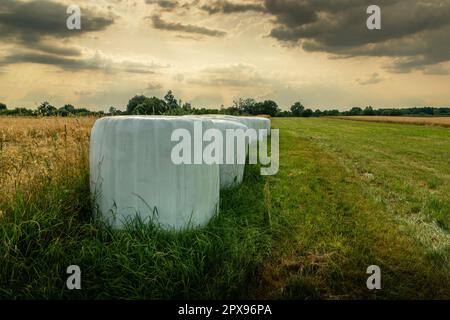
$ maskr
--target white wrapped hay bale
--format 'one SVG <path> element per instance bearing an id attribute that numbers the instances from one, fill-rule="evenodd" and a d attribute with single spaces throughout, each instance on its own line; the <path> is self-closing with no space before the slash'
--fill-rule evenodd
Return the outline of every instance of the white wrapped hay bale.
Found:
<path id="1" fill-rule="evenodd" d="M 173 164 L 171 157 L 172 149 L 176 143 L 171 141 L 172 133 L 175 129 L 184 128 L 194 137 L 194 124 L 197 120 L 178 117 L 134 116 L 102 118 L 96 122 L 92 131 L 90 156 L 91 188 L 99 212 L 103 218 L 115 228 L 123 228 L 126 222 L 138 216 L 146 223 L 152 222 L 166 229 L 183 229 L 207 224 L 218 210 L 219 196 L 219 165 L 195 164 Z M 204 130 L 214 127 L 212 121 L 202 121 Z"/>
<path id="2" fill-rule="evenodd" d="M 258 141 L 260 137 L 259 133 L 261 129 L 267 129 L 266 133 L 270 136 L 271 120 L 266 118 L 260 117 L 240 116 L 220 115 L 199 115 L 195 117 L 215 119 L 221 119 L 238 122 L 246 126 L 250 129 L 256 130 L 257 135 L 256 139 L 252 140 L 251 143 Z"/>
<path id="3" fill-rule="evenodd" d="M 269 136 L 271 132 L 271 120 L 267 118 L 259 117 L 256 118 L 259 119 L 259 120 L 261 124 L 261 129 L 266 129 L 268 134 Z"/>
<path id="4" fill-rule="evenodd" d="M 248 118 L 246 117 L 242 117 L 226 115 L 216 114 L 209 114 L 205 115 L 188 115 L 184 117 L 193 117 L 203 119 L 211 119 L 232 121 L 239 124 L 243 125 L 248 129 L 255 129 L 255 122 L 252 122 L 245 118 Z M 258 136 L 258 132 L 254 135 L 248 132 L 246 132 L 248 136 L 247 137 L 247 141 L 248 143 L 246 153 L 247 155 L 248 153 L 249 146 L 257 146 Z"/>
<path id="5" fill-rule="evenodd" d="M 231 121 L 226 117 L 196 116 L 185 116 L 188 118 L 192 118 L 205 119 L 212 122 L 215 128 L 219 130 L 223 137 L 223 155 L 221 163 L 219 166 L 220 176 L 220 185 L 221 189 L 228 189 L 240 185 L 243 180 L 245 168 L 245 161 L 247 149 L 247 143 L 245 139 L 245 131 L 247 130 L 247 126 L 235 121 Z M 231 130 L 236 134 L 232 136 L 230 135 L 227 136 L 227 130 Z M 227 145 L 233 145 L 233 150 L 227 148 Z M 242 146 L 239 145 L 239 139 L 244 142 Z"/>
<path id="6" fill-rule="evenodd" d="M 266 133 L 268 136 L 270 133 L 270 129 L 271 123 L 269 119 L 260 117 L 244 117 L 238 116 L 240 117 L 232 117 L 236 120 L 234 121 L 239 121 L 239 122 L 244 124 L 249 128 L 256 130 L 258 133 L 258 141 L 260 138 L 260 130 L 263 129 L 267 130 Z"/>

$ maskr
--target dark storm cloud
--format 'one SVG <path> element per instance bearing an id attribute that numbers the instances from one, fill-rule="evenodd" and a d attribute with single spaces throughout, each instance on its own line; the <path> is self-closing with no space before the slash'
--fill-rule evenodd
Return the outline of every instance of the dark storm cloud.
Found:
<path id="1" fill-rule="evenodd" d="M 66 70 L 78 70 L 89 69 L 91 70 L 100 68 L 99 66 L 85 60 L 76 59 L 58 56 L 54 55 L 31 52 L 23 53 L 17 53 L 17 52 L 12 55 L 6 57 L 0 60 L 0 65 L 8 65 L 20 63 L 33 63 L 47 65 L 51 65 L 60 67 Z"/>
<path id="2" fill-rule="evenodd" d="M 124 72 L 138 74 L 153 74 L 155 73 L 154 69 L 161 67 L 153 64 L 147 65 L 139 63 L 125 61 L 121 62 L 114 62 L 111 60 L 97 55 L 93 57 L 84 59 L 72 58 L 49 54 L 24 51 L 25 52 L 17 52 L 0 59 L 0 67 L 5 66 L 22 63 L 31 63 L 44 65 L 55 66 L 67 71 L 79 71 L 88 70 L 92 71 L 99 70 L 106 72 Z"/>
<path id="3" fill-rule="evenodd" d="M 52 1 L 46 0 L 25 2 L 21 1 L 1 0 L 0 5 L 0 42 L 15 45 L 0 58 L 0 66 L 4 66 L 22 63 L 30 63 L 54 66 L 66 70 L 74 71 L 83 70 L 102 70 L 107 72 L 118 70 L 125 72 L 140 73 L 148 73 L 152 72 L 145 66 L 132 63 L 122 63 L 116 66 L 112 61 L 98 56 L 92 57 L 83 57 L 81 49 L 71 45 L 71 39 L 81 36 L 87 32 L 102 31 L 114 23 L 114 19 L 106 14 L 97 13 L 89 9 L 81 7 L 81 30 L 67 30 L 66 21 L 69 16 L 66 11 L 67 5 Z"/>
<path id="4" fill-rule="evenodd" d="M 151 17 L 154 28 L 162 30 L 172 31 L 176 31 L 186 33 L 198 34 L 201 35 L 215 37 L 222 37 L 226 35 L 226 32 L 219 30 L 211 29 L 195 25 L 189 24 L 183 24 L 175 22 L 169 22 L 164 20 L 159 16 L 155 15 Z"/>
<path id="5" fill-rule="evenodd" d="M 104 30 L 109 26 L 114 23 L 114 19 L 103 14 L 96 14 L 89 10 L 81 8 L 82 20 L 82 30 L 67 30 L 66 21 L 69 15 L 66 13 L 67 5 L 47 0 L 33 1 L 29 2 L 5 0 L 0 7 L 0 31 L 3 40 L 9 40 L 25 42 L 30 46 L 44 38 L 64 39 L 79 36 L 84 33 Z"/>
<path id="6" fill-rule="evenodd" d="M 178 10 L 182 11 L 199 9 L 210 14 L 227 14 L 253 11 L 254 12 L 265 12 L 265 8 L 262 0 L 246 0 L 242 1 L 236 0 L 199 0 L 185 1 L 183 2 L 175 0 L 146 0 L 146 4 L 156 5 L 165 11 L 174 11 Z"/>
<path id="7" fill-rule="evenodd" d="M 287 0 L 265 0 L 266 9 L 276 17 L 276 26 L 272 31 L 272 36 L 280 40 L 286 41 L 313 40 L 330 47 L 355 46 L 380 42 L 391 39 L 399 38 L 426 30 L 432 30 L 447 25 L 450 14 L 448 0 L 442 1 L 447 3 L 446 8 L 441 5 L 440 1 L 393 0 L 385 1 L 362 0 L 358 1 L 346 1 L 301 0 L 297 1 Z M 367 15 L 366 10 L 369 5 L 374 3 L 378 4 L 382 9 L 382 31 L 376 31 L 368 30 L 366 26 Z"/>
<path id="8" fill-rule="evenodd" d="M 146 3 L 149 4 L 155 4 L 159 6 L 161 8 L 169 11 L 174 9 L 178 7 L 179 5 L 178 1 L 174 0 L 146 0 Z"/>
<path id="9" fill-rule="evenodd" d="M 366 56 L 385 56 L 394 58 L 393 64 L 387 67 L 392 72 L 407 72 L 450 60 L 450 44 L 448 40 L 450 33 L 450 0 L 363 0 L 359 1 L 345 0 L 264 0 L 264 4 L 268 12 L 274 16 L 275 25 L 269 35 L 283 43 L 302 46 L 306 51 L 319 51 L 335 54 L 343 57 Z M 368 17 L 366 10 L 370 4 L 376 4 L 380 6 L 382 11 L 382 30 L 367 30 L 366 21 Z"/>
<path id="10" fill-rule="evenodd" d="M 220 0 L 218 1 L 209 1 L 199 7 L 201 9 L 211 14 L 223 13 L 224 14 L 236 13 L 252 11 L 257 12 L 264 12 L 265 9 L 261 2 L 233 2 L 226 0 Z"/>
<path id="11" fill-rule="evenodd" d="M 45 53 L 58 55 L 71 57 L 80 56 L 82 55 L 82 51 L 78 48 L 72 47 L 61 47 L 57 46 L 54 44 L 45 43 L 41 41 L 33 44 L 32 48 L 38 51 L 45 52 Z"/>

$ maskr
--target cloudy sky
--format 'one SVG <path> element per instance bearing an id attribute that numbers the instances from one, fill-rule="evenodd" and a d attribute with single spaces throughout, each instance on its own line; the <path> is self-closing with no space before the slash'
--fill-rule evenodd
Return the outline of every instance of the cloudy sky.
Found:
<path id="1" fill-rule="evenodd" d="M 172 0 L 0 0 L 0 101 L 11 107 L 35 107 L 45 99 L 57 106 L 67 103 L 96 110 L 106 110 L 110 105 L 122 108 L 135 93 L 161 97 L 171 88 L 177 97 L 196 106 L 214 107 L 227 106 L 240 97 L 275 100 L 285 110 L 295 101 L 300 101 L 308 107 L 321 109 L 371 105 L 375 107 L 450 106 L 450 0 Z M 382 12 L 382 30 L 367 30 L 367 7 L 372 4 L 380 5 Z M 81 30 L 68 30 L 66 26 L 68 4 L 77 4 L 81 9 Z"/>

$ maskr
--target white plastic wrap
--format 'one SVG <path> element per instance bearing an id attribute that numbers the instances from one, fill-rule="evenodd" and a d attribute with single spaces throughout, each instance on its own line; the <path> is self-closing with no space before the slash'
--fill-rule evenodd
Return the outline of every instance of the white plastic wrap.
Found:
<path id="1" fill-rule="evenodd" d="M 271 120 L 263 117 L 238 116 L 224 115 L 200 115 L 196 117 L 204 118 L 217 119 L 221 119 L 238 122 L 248 127 L 248 128 L 256 130 L 258 135 L 257 139 L 259 139 L 259 131 L 262 129 L 266 129 L 268 135 L 270 135 L 271 125 Z"/>
<path id="2" fill-rule="evenodd" d="M 271 131 L 271 120 L 267 118 L 259 117 L 256 118 L 259 119 L 260 119 L 261 124 L 261 128 L 264 129 L 266 129 L 269 135 L 270 135 Z"/>
<path id="3" fill-rule="evenodd" d="M 244 133 L 248 127 L 236 121 L 229 121 L 233 119 L 229 119 L 224 117 L 198 116 L 185 116 L 188 118 L 195 118 L 205 120 L 205 119 L 213 122 L 214 128 L 218 129 L 223 134 L 223 162 L 219 165 L 220 175 L 220 185 L 221 189 L 226 189 L 238 186 L 242 183 L 245 169 L 245 163 L 240 164 L 238 160 L 239 158 L 238 152 L 240 152 L 236 139 L 234 142 L 234 163 L 226 163 L 227 155 L 226 144 L 227 146 L 226 131 L 227 129 L 236 130 L 241 129 Z M 243 154 L 241 158 L 245 160 L 246 154 Z M 247 146 L 245 146 L 244 152 L 247 152 Z"/>
<path id="4" fill-rule="evenodd" d="M 258 133 L 258 140 L 260 137 L 259 132 L 262 128 L 267 130 L 267 134 L 270 134 L 271 121 L 269 119 L 261 117 L 244 117 L 238 116 L 240 117 L 233 117 L 235 116 L 231 117 L 236 121 L 237 121 L 245 125 L 249 128 L 256 130 Z"/>
<path id="5" fill-rule="evenodd" d="M 151 221 L 166 229 L 183 229 L 207 224 L 218 210 L 220 181 L 219 180 L 219 165 L 193 164 L 174 165 L 171 159 L 171 151 L 176 142 L 171 142 L 171 135 L 174 130 L 180 128 L 186 129 L 194 136 L 194 122 L 199 120 L 176 117 L 136 116 L 127 116 L 123 117 L 108 117 L 97 120 L 92 130 L 90 153 L 91 190 L 101 216 L 115 228 L 122 229 L 126 221 L 138 216 L 145 222 Z M 212 121 L 202 120 L 204 130 L 214 127 Z"/>
<path id="6" fill-rule="evenodd" d="M 249 128 L 252 129 L 256 130 L 259 132 L 260 129 L 266 129 L 268 134 L 270 134 L 271 123 L 270 119 L 269 119 L 262 117 L 239 116 L 222 115 L 210 115 L 207 117 L 213 117 L 221 119 L 225 119 L 235 121 L 245 125 Z"/>

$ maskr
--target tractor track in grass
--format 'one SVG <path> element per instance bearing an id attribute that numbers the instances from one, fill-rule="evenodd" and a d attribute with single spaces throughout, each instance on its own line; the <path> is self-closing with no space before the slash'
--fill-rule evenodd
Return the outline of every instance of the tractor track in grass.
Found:
<path id="1" fill-rule="evenodd" d="M 335 120 L 277 120 L 273 123 L 281 129 L 280 174 L 269 178 L 272 198 L 278 195 L 282 198 L 272 204 L 272 212 L 295 229 L 272 249 L 273 255 L 263 268 L 262 279 L 256 294 L 257 298 L 336 299 L 380 299 L 391 298 L 395 299 L 450 298 L 450 289 L 445 284 L 450 282 L 448 243 L 448 234 L 441 230 L 443 246 L 438 250 L 428 247 L 423 241 L 419 241 L 412 231 L 419 232 L 425 230 L 417 224 L 412 224 L 415 229 L 401 222 L 394 209 L 381 201 L 384 195 L 376 181 L 368 181 L 358 173 L 357 155 L 339 145 L 339 139 L 327 139 L 333 132 L 327 129 Z M 371 265 L 380 265 L 382 272 L 382 291 L 369 291 L 366 286 L 366 268 Z M 329 147 L 313 143 L 319 130 L 323 139 L 328 140 Z M 381 150 L 388 153 L 393 151 Z"/>

